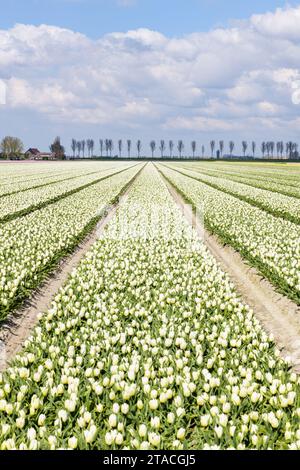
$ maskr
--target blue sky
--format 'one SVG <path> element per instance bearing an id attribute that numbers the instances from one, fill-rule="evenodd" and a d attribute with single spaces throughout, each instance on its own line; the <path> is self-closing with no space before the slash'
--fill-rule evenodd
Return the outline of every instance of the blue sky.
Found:
<path id="1" fill-rule="evenodd" d="M 14 0 L 0 1 L 0 139 L 5 135 L 19 136 L 24 142 L 25 147 L 39 147 L 45 151 L 54 137 L 59 134 L 68 150 L 72 138 L 93 138 L 96 142 L 101 138 L 142 140 L 147 150 L 151 139 L 184 139 L 188 148 L 191 140 L 196 139 L 199 149 L 203 143 L 208 148 L 211 139 L 228 141 L 234 139 L 238 150 L 242 140 L 298 140 L 300 121 L 300 1 L 258 0 L 251 1 L 233 0 Z"/>
<path id="2" fill-rule="evenodd" d="M 130 29 L 147 28 L 159 31 L 168 36 L 181 36 L 185 34 L 201 31 L 206 31 L 217 26 L 228 26 L 234 20 L 247 18 L 254 13 L 263 13 L 287 4 L 292 5 L 299 3 L 295 1 L 269 0 L 253 0 L 249 1 L 237 0 L 13 0 L 7 1 L 0 0 L 1 9 L 0 28 L 6 29 L 11 27 L 16 23 L 21 23 L 38 25 L 44 23 L 64 27 L 81 32 L 91 37 L 96 38 L 110 32 L 121 31 L 125 32 Z"/>

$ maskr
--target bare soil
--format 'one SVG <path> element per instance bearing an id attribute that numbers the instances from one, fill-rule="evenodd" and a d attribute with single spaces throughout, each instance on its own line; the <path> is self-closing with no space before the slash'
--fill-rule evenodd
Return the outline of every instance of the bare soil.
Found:
<path id="1" fill-rule="evenodd" d="M 178 191 L 165 180 L 168 190 L 187 219 L 193 225 L 211 253 L 218 262 L 222 269 L 227 272 L 242 300 L 250 306 L 261 323 L 266 332 L 273 335 L 276 343 L 283 357 L 290 357 L 293 368 L 297 373 L 300 373 L 300 308 L 294 303 L 286 297 L 278 293 L 270 282 L 264 278 L 256 269 L 251 267 L 245 262 L 237 251 L 227 245 L 224 246 L 217 237 L 206 230 L 201 223 L 192 212 L 186 210 L 186 203 Z"/>

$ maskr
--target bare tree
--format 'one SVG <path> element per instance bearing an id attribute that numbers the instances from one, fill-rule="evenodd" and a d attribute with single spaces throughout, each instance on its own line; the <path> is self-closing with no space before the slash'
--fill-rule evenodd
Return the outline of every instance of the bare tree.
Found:
<path id="1" fill-rule="evenodd" d="M 109 139 L 105 139 L 105 146 L 106 156 L 107 158 L 109 153 L 110 147 Z"/>
<path id="2" fill-rule="evenodd" d="M 76 153 L 77 144 L 76 140 L 73 138 L 72 140 L 71 147 L 73 154 L 73 158 L 75 158 L 75 151 Z"/>
<path id="3" fill-rule="evenodd" d="M 78 158 L 80 158 L 81 149 L 82 145 L 82 142 L 80 141 L 78 141 L 77 144 Z"/>
<path id="4" fill-rule="evenodd" d="M 215 142 L 213 139 L 210 143 L 211 151 L 211 157 L 213 158 L 214 156 Z"/>
<path id="5" fill-rule="evenodd" d="M 273 160 L 274 154 L 275 144 L 272 140 L 270 143 L 269 141 L 270 151 L 272 158 Z"/>
<path id="6" fill-rule="evenodd" d="M 263 158 L 265 157 L 266 149 L 266 143 L 264 142 L 263 141 L 261 145 L 261 149 L 263 157 Z"/>
<path id="7" fill-rule="evenodd" d="M 174 144 L 173 140 L 171 140 L 170 139 L 169 144 L 170 158 L 172 158 L 173 154 Z"/>
<path id="8" fill-rule="evenodd" d="M 255 156 L 256 146 L 256 142 L 254 141 L 253 140 L 251 145 L 252 149 L 252 153 L 254 159 Z"/>
<path id="9" fill-rule="evenodd" d="M 152 154 L 152 159 L 154 158 L 154 154 L 156 147 L 156 143 L 153 139 L 150 143 L 150 147 Z"/>
<path id="10" fill-rule="evenodd" d="M 290 142 L 287 142 L 285 147 L 286 151 L 286 156 L 287 160 L 289 158 L 290 150 Z"/>
<path id="11" fill-rule="evenodd" d="M 142 146 L 141 140 L 138 140 L 137 142 L 137 146 L 138 158 L 140 158 Z"/>
<path id="12" fill-rule="evenodd" d="M 127 148 L 128 158 L 130 158 L 131 154 L 131 150 L 132 142 L 129 138 L 127 141 Z"/>
<path id="13" fill-rule="evenodd" d="M 192 141 L 191 144 L 192 152 L 193 156 L 193 160 L 195 158 L 195 154 L 197 146 L 197 145 L 196 141 Z"/>
<path id="14" fill-rule="evenodd" d="M 204 159 L 205 151 L 205 147 L 203 144 L 201 149 L 202 153 L 202 159 Z"/>
<path id="15" fill-rule="evenodd" d="M 61 143 L 61 140 L 59 136 L 57 137 L 56 137 L 54 141 L 50 146 L 50 150 L 53 155 L 58 158 L 65 158 L 65 150 Z"/>
<path id="16" fill-rule="evenodd" d="M 23 150 L 23 143 L 19 138 L 10 136 L 5 136 L 1 142 L 0 146 L 1 152 L 7 159 L 13 157 L 19 156 L 22 154 Z"/>
<path id="17" fill-rule="evenodd" d="M 244 159 L 245 157 L 248 146 L 248 143 L 246 141 L 242 141 L 242 145 L 243 153 Z"/>
<path id="18" fill-rule="evenodd" d="M 182 153 L 184 149 L 184 144 L 182 140 L 179 140 L 178 143 L 177 147 L 179 154 L 180 160 L 182 157 Z"/>
<path id="19" fill-rule="evenodd" d="M 118 141 L 118 146 L 119 156 L 120 160 L 122 157 L 122 153 L 123 143 L 121 139 Z"/>
<path id="20" fill-rule="evenodd" d="M 85 150 L 86 144 L 85 140 L 82 140 L 81 143 L 81 147 L 83 158 L 85 158 Z"/>
<path id="21" fill-rule="evenodd" d="M 111 140 L 110 138 L 108 141 L 108 146 L 110 154 L 110 157 L 112 157 L 112 152 L 114 147 L 113 142 L 112 138 Z"/>
<path id="22" fill-rule="evenodd" d="M 166 147 L 165 142 L 166 141 L 162 140 L 161 139 L 159 149 L 161 153 L 161 158 L 165 157 L 164 156 L 164 152 Z"/>
<path id="23" fill-rule="evenodd" d="M 88 157 L 90 157 L 91 151 L 91 140 L 89 139 L 88 138 L 86 142 L 88 153 Z"/>
<path id="24" fill-rule="evenodd" d="M 281 142 L 277 141 L 276 145 L 277 159 L 279 159 L 281 146 Z"/>
<path id="25" fill-rule="evenodd" d="M 232 141 L 229 142 L 230 157 L 232 157 L 234 148 L 235 147 L 235 143 Z"/>
<path id="26" fill-rule="evenodd" d="M 220 140 L 219 143 L 220 152 L 221 158 L 223 157 L 224 145 L 224 141 L 222 140 Z"/>
<path id="27" fill-rule="evenodd" d="M 94 155 L 94 149 L 95 143 L 93 139 L 90 139 L 90 143 L 91 157 L 95 156 Z"/>
<path id="28" fill-rule="evenodd" d="M 280 143 L 280 149 L 279 151 L 281 159 L 283 158 L 284 146 L 284 144 L 282 140 Z"/>
<path id="29" fill-rule="evenodd" d="M 103 139 L 101 139 L 99 140 L 100 148 L 100 152 L 101 158 L 103 157 L 104 143 Z"/>
<path id="30" fill-rule="evenodd" d="M 290 141 L 286 143 L 287 153 L 287 158 L 290 159 L 294 158 L 294 155 L 297 151 L 298 145 Z"/>

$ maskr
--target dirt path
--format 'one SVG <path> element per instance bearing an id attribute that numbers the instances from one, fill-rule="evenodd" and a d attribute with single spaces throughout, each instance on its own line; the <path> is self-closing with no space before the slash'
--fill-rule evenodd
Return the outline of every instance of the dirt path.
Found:
<path id="1" fill-rule="evenodd" d="M 300 308 L 294 303 L 287 298 L 278 293 L 272 285 L 255 269 L 246 264 L 238 252 L 229 246 L 225 246 L 213 235 L 203 228 L 199 220 L 195 220 L 192 210 L 186 210 L 186 203 L 183 198 L 171 184 L 163 178 L 170 193 L 190 223 L 192 223 L 200 237 L 204 239 L 204 242 L 211 253 L 218 262 L 224 271 L 228 273 L 243 301 L 251 307 L 265 329 L 268 333 L 273 335 L 277 345 L 280 350 L 283 357 L 290 357 L 294 370 L 300 374 Z"/>
<path id="2" fill-rule="evenodd" d="M 20 309 L 11 313 L 1 326 L 0 335 L 0 372 L 4 370 L 12 359 L 21 349 L 25 340 L 29 337 L 32 330 L 37 322 L 37 317 L 40 312 L 45 312 L 50 308 L 52 300 L 58 291 L 65 283 L 71 273 L 101 235 L 105 227 L 110 221 L 115 214 L 119 205 L 125 201 L 132 185 L 144 167 L 132 178 L 125 192 L 124 192 L 117 203 L 110 206 L 107 215 L 102 218 L 94 229 L 77 248 L 75 252 L 70 256 L 62 260 L 53 274 L 45 281 L 41 287 L 34 292 L 30 299 L 28 299 Z"/>

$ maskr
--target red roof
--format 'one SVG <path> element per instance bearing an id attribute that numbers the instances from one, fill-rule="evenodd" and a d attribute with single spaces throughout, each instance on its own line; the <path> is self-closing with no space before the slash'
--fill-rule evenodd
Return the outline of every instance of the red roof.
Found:
<path id="1" fill-rule="evenodd" d="M 31 148 L 29 149 L 28 149 L 26 153 L 30 153 L 34 155 L 39 155 L 40 153 L 40 151 L 36 148 Z"/>

